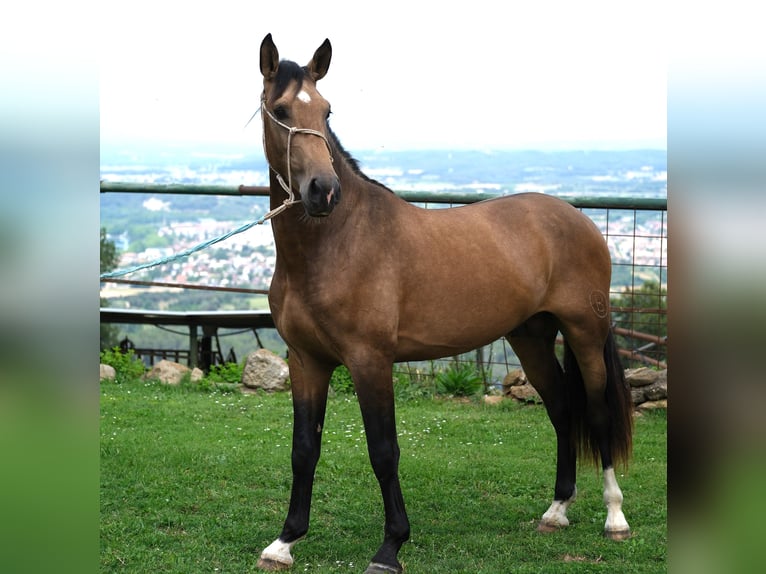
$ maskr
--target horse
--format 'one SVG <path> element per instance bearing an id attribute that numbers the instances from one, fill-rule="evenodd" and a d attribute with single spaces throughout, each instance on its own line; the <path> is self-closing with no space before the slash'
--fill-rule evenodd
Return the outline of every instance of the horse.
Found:
<path id="1" fill-rule="evenodd" d="M 563 200 L 537 193 L 516 194 L 449 209 L 429 210 L 408 203 L 385 186 L 366 176 L 329 127 L 330 104 L 316 88 L 328 71 L 333 48 L 326 38 L 305 67 L 281 58 L 269 33 L 260 45 L 260 69 L 263 79 L 260 109 L 263 125 L 263 147 L 270 169 L 270 214 L 276 249 L 276 263 L 268 298 L 274 322 L 288 349 L 293 408 L 292 483 L 288 514 L 278 538 L 263 550 L 257 565 L 262 570 L 279 570 L 293 565 L 292 548 L 308 531 L 313 482 L 321 446 L 329 382 L 335 367 L 345 365 L 350 373 L 362 415 L 371 465 L 380 487 L 385 520 L 383 542 L 369 563 L 365 574 L 402 573 L 398 552 L 411 533 L 398 473 L 399 456 L 392 375 L 394 363 L 455 356 L 506 337 L 529 380 L 540 395 L 556 433 L 557 447 L 554 498 L 538 524 L 542 533 L 568 526 L 567 509 L 576 497 L 576 457 L 601 463 L 606 510 L 605 535 L 618 541 L 629 537 L 631 531 L 622 510 L 623 496 L 616 479 L 615 464 L 627 464 L 632 448 L 632 407 L 610 322 L 609 292 L 612 261 L 604 238 L 591 220 Z M 558 332 L 564 337 L 564 361 L 559 361 L 554 351 Z"/>

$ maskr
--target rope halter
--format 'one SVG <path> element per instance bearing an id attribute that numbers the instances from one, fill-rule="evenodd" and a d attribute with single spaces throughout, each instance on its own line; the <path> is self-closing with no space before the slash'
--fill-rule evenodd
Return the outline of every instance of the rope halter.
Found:
<path id="1" fill-rule="evenodd" d="M 292 187 L 291 160 L 291 155 L 292 139 L 295 134 L 306 134 L 320 137 L 326 145 L 330 156 L 330 161 L 333 161 L 332 149 L 327 138 L 322 132 L 307 128 L 300 128 L 288 125 L 278 120 L 266 106 L 266 98 L 264 93 L 261 98 L 261 113 L 263 124 L 263 144 L 264 150 L 270 169 L 274 172 L 279 183 L 288 196 L 281 205 L 268 213 L 266 218 L 271 218 L 292 205 L 296 203 L 300 203 L 300 199 L 296 199 Z M 266 151 L 266 115 L 277 125 L 288 131 L 286 156 L 287 168 L 287 183 L 281 175 L 271 164 Z"/>

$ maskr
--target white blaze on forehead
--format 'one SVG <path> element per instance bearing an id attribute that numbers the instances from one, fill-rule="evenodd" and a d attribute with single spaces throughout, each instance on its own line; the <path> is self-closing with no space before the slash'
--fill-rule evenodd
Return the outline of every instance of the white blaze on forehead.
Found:
<path id="1" fill-rule="evenodd" d="M 297 98 L 301 101 L 305 103 L 310 103 L 311 99 L 310 95 L 304 90 L 302 90 L 297 94 Z"/>

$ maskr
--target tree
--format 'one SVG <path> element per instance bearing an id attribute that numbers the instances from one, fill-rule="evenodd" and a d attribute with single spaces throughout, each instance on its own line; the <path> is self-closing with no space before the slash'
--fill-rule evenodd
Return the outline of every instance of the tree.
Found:
<path id="1" fill-rule="evenodd" d="M 100 232 L 100 273 L 106 273 L 114 270 L 117 266 L 119 262 L 119 255 L 115 243 L 108 239 L 106 228 L 101 227 Z M 102 324 L 100 327 L 100 349 L 105 350 L 110 349 L 118 344 L 119 334 L 118 328 L 114 325 Z M 100 306 L 104 306 L 107 302 L 102 298 L 100 300 Z"/>
<path id="2" fill-rule="evenodd" d="M 100 273 L 104 273 L 112 271 L 116 268 L 119 262 L 119 255 L 115 243 L 108 239 L 107 229 L 101 226 L 100 233 Z"/>

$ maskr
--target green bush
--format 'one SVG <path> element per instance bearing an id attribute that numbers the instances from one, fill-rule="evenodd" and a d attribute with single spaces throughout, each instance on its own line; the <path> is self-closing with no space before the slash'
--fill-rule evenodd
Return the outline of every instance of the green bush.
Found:
<path id="1" fill-rule="evenodd" d="M 468 363 L 455 363 L 446 369 L 435 374 L 435 382 L 436 390 L 439 394 L 455 396 L 464 396 L 469 397 L 477 394 L 483 387 L 483 380 L 480 374 L 472 364 Z"/>
<path id="2" fill-rule="evenodd" d="M 349 371 L 344 365 L 340 365 L 335 370 L 332 375 L 330 382 L 330 386 L 336 393 L 345 394 L 354 394 L 354 385 Z"/>
<path id="3" fill-rule="evenodd" d="M 395 373 L 393 382 L 394 394 L 397 401 L 406 401 L 432 397 L 433 393 L 431 388 L 425 385 L 420 382 L 421 377 L 413 377 L 406 373 Z"/>
<path id="4" fill-rule="evenodd" d="M 392 382 L 395 396 L 397 401 L 405 401 L 431 397 L 435 392 L 442 395 L 463 396 L 472 396 L 480 392 L 483 388 L 483 380 L 475 366 L 469 363 L 457 363 L 436 374 L 434 378 L 435 389 L 430 385 L 424 384 L 421 377 L 401 372 L 395 373 Z M 342 365 L 335 369 L 330 381 L 331 388 L 338 394 L 354 394 L 355 390 L 350 373 L 346 367 Z"/>
<path id="5" fill-rule="evenodd" d="M 224 363 L 212 366 L 206 378 L 211 382 L 216 383 L 239 384 L 241 381 L 244 368 L 244 364 L 232 363 Z"/>
<path id="6" fill-rule="evenodd" d="M 116 373 L 115 380 L 116 383 L 121 383 L 133 381 L 141 377 L 145 373 L 146 368 L 142 361 L 137 357 L 132 349 L 127 350 L 124 354 L 117 346 L 111 349 L 107 349 L 100 352 L 100 362 L 113 367 Z"/>

